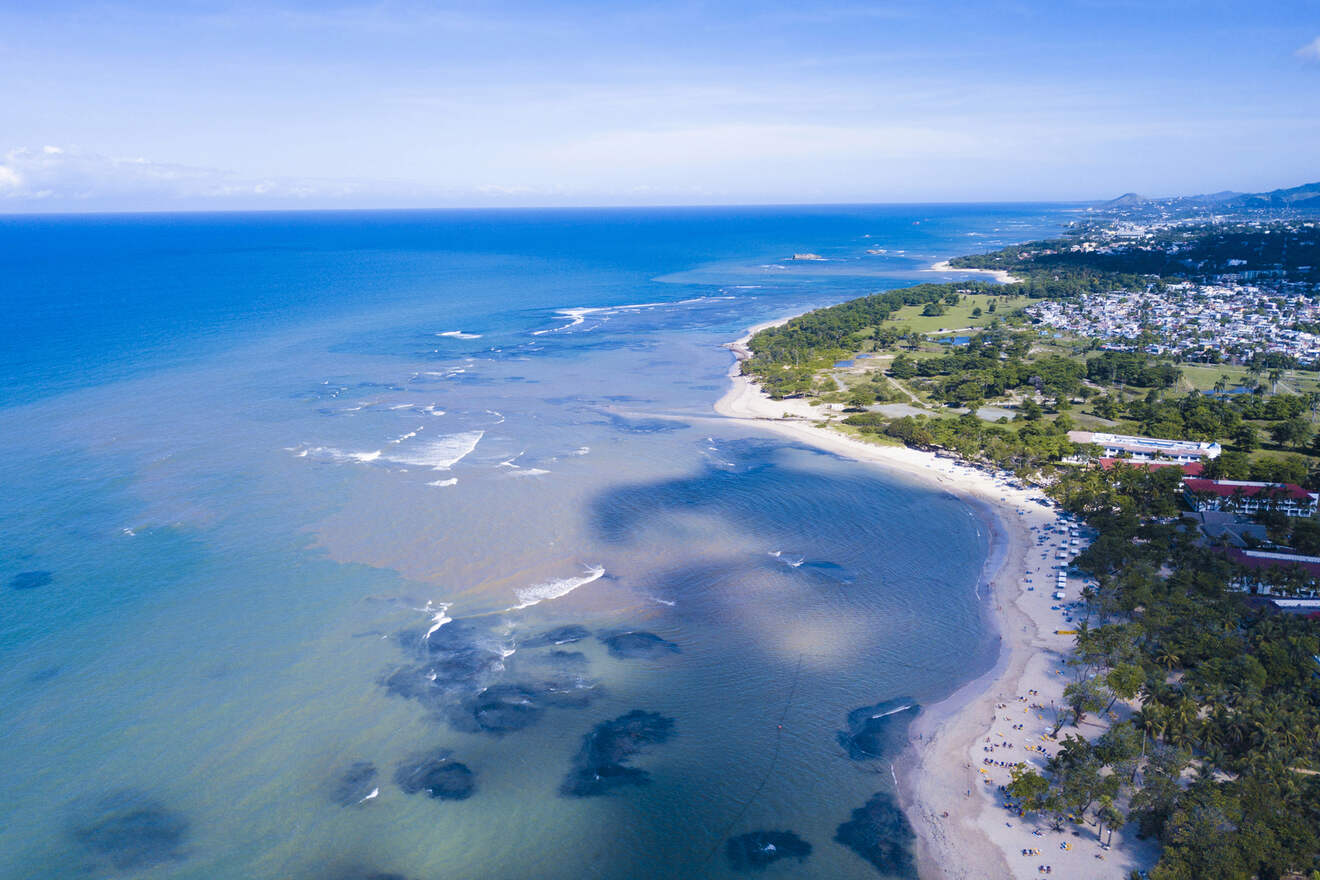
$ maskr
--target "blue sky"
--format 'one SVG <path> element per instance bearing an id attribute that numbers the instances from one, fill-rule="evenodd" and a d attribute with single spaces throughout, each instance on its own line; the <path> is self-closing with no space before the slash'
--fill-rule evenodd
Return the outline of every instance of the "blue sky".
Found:
<path id="1" fill-rule="evenodd" d="M 748 3 L 686 2 L 451 3 L 398 1 L 309 3 L 0 1 L 0 212 L 325 207 L 1049 200 L 1096 200 L 1131 190 L 1152 194 L 1267 189 L 1320 179 L 1320 4 L 1263 0 L 1011 0 Z"/>

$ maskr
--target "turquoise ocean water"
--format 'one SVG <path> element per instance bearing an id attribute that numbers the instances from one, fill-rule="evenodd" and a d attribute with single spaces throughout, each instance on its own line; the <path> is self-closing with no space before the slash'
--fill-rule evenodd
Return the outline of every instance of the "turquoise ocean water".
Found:
<path id="1" fill-rule="evenodd" d="M 671 878 L 740 876 L 729 842 L 762 857 L 797 847 L 758 832 L 790 832 L 812 849 L 767 865 L 763 876 L 855 878 L 911 873 L 887 800 L 902 730 L 871 716 L 938 699 L 989 666 L 994 650 L 973 591 L 987 549 L 981 524 L 953 497 L 712 416 L 732 356 L 720 345 L 760 321 L 919 280 L 930 261 L 1054 232 L 1069 216 L 1057 206 L 1011 205 L 0 218 L 0 697 L 8 784 L 0 833 L 0 878 Z M 878 868 L 845 826 L 865 804 L 885 858 Z M 786 260 L 802 250 L 825 255 L 825 263 Z"/>

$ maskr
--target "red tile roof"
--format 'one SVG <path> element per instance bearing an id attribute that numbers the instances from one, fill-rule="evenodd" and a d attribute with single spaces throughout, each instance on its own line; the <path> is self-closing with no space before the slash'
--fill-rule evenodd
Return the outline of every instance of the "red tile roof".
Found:
<path id="1" fill-rule="evenodd" d="M 1109 470 L 1119 463 L 1134 467 L 1140 467 L 1148 469 L 1154 469 L 1166 467 L 1180 467 L 1185 475 L 1196 476 L 1203 472 L 1205 466 L 1200 462 L 1192 462 L 1180 465 L 1176 462 L 1170 461 L 1137 461 L 1108 457 L 1102 457 L 1098 459 L 1102 469 Z"/>
<path id="2" fill-rule="evenodd" d="M 1299 568 L 1313 577 L 1320 578 L 1320 562 L 1307 562 L 1247 555 L 1245 551 L 1235 548 L 1226 548 L 1224 553 L 1231 561 L 1252 569 L 1280 569 Z"/>
<path id="3" fill-rule="evenodd" d="M 1296 484 L 1252 483 L 1233 481 L 1222 481 L 1190 477 L 1183 480 L 1184 486 L 1191 492 L 1211 494 L 1226 498 L 1238 495 L 1250 497 L 1260 494 L 1281 498 L 1290 498 L 1300 501 L 1307 501 L 1311 494 Z"/>

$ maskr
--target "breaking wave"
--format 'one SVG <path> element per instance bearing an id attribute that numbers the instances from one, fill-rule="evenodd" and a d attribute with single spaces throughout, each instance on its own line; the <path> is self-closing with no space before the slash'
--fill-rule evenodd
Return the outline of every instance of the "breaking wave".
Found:
<path id="1" fill-rule="evenodd" d="M 604 566 L 590 566 L 582 576 L 554 580 L 534 585 L 517 591 L 519 603 L 508 610 L 521 610 L 545 601 L 562 597 L 582 586 L 600 579 L 605 573 Z"/>

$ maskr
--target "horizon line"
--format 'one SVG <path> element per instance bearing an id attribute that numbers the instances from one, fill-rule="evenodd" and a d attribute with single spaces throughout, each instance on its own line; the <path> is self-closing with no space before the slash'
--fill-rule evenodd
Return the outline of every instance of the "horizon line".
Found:
<path id="1" fill-rule="evenodd" d="M 656 203 L 630 205 L 608 204 L 578 204 L 544 205 L 532 204 L 377 207 L 367 206 L 344 207 L 234 208 L 164 208 L 84 210 L 39 210 L 8 212 L 0 211 L 0 219 L 40 217 L 64 217 L 253 214 L 352 213 L 492 212 L 507 211 L 587 211 L 681 209 L 813 208 L 837 208 L 923 206 L 940 207 L 966 205 L 970 206 L 1003 205 L 1007 206 L 1036 205 L 1088 207 L 1104 203 L 1112 199 L 1073 200 L 1025 199 L 1019 200 L 978 200 L 838 202 Z"/>

